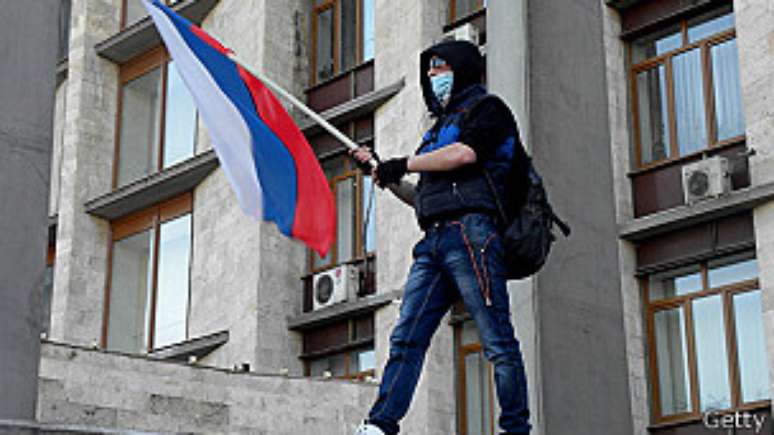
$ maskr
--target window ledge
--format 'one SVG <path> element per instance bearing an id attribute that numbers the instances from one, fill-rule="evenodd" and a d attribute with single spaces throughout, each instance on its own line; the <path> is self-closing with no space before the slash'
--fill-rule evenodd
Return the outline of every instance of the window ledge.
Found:
<path id="1" fill-rule="evenodd" d="M 349 121 L 361 116 L 372 112 L 403 89 L 406 80 L 402 78 L 398 81 L 385 87 L 373 91 L 324 111 L 320 115 L 327 121 L 333 124 L 337 124 Z M 299 127 L 306 136 L 313 136 L 319 134 L 324 131 L 324 128 L 306 116 L 299 123 Z"/>
<path id="2" fill-rule="evenodd" d="M 227 342 L 229 338 L 229 332 L 226 330 L 208 335 L 187 340 L 183 342 L 171 345 L 155 350 L 148 354 L 149 358 L 164 360 L 188 362 L 190 356 L 194 356 L 200 359 Z"/>
<path id="3" fill-rule="evenodd" d="M 685 205 L 631 220 L 619 226 L 619 237 L 624 240 L 636 242 L 656 235 L 710 221 L 751 209 L 774 198 L 774 183 L 768 183 L 734 191 L 720 197 L 703 201 L 690 206 Z"/>
<path id="4" fill-rule="evenodd" d="M 213 150 L 209 150 L 157 173 L 145 177 L 113 191 L 88 201 L 84 204 L 86 212 L 94 216 L 109 220 L 113 220 L 143 209 L 191 190 L 207 177 L 219 164 L 217 157 Z"/>
<path id="5" fill-rule="evenodd" d="M 631 7 L 639 3 L 644 3 L 644 0 L 606 0 L 606 4 L 611 7 L 620 11 Z"/>
<path id="6" fill-rule="evenodd" d="M 58 86 L 67 78 L 68 74 L 68 57 L 64 57 L 57 62 L 56 69 L 56 86 Z"/>
<path id="7" fill-rule="evenodd" d="M 298 331 L 302 331 L 314 328 L 356 315 L 372 311 L 390 303 L 394 300 L 399 299 L 403 291 L 395 291 L 387 293 L 379 294 L 360 298 L 353 302 L 342 303 L 318 310 L 287 318 L 288 326 L 288 330 Z"/>
<path id="8" fill-rule="evenodd" d="M 161 39 L 150 17 L 146 16 L 137 22 L 125 28 L 118 33 L 95 45 L 95 49 L 98 55 L 119 64 L 123 64 L 134 57 L 147 51 L 161 44 Z M 199 25 L 209 13 L 217 4 L 219 0 L 180 0 L 170 7 L 180 15 Z"/>

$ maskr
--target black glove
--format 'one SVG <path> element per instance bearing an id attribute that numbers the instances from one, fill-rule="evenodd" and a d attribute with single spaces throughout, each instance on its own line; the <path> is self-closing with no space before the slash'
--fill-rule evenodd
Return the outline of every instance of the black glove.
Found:
<path id="1" fill-rule="evenodd" d="M 362 162 L 352 156 L 352 152 L 349 153 L 358 168 L 362 171 L 364 175 L 371 175 L 373 167 L 371 165 L 368 161 Z M 382 163 L 376 151 L 370 150 L 371 154 L 373 158 L 377 163 L 377 164 Z"/>
<path id="2" fill-rule="evenodd" d="M 390 184 L 398 184 L 402 178 L 407 172 L 407 165 L 408 157 L 401 157 L 387 160 L 379 164 L 375 169 L 377 181 L 378 185 L 383 188 Z"/>

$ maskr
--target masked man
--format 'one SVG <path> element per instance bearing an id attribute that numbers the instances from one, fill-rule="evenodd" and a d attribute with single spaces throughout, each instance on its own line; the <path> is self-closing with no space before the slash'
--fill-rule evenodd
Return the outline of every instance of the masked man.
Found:
<path id="1" fill-rule="evenodd" d="M 390 338 L 389 358 L 384 369 L 378 396 L 365 423 L 358 428 L 357 434 L 367 435 L 398 434 L 400 420 L 406 415 L 421 372 L 426 351 L 441 320 L 457 298 L 461 297 L 478 330 L 486 358 L 493 363 L 497 397 L 501 409 L 499 424 L 505 434 L 528 434 L 530 430 L 526 380 L 520 348 L 511 323 L 509 298 L 506 287 L 503 245 L 498 230 L 500 199 L 505 198 L 505 180 L 509 173 L 526 174 L 526 155 L 519 141 L 515 122 L 509 109 L 499 98 L 489 95 L 481 82 L 483 60 L 476 45 L 463 41 L 451 41 L 437 44 L 423 52 L 420 59 L 421 84 L 426 105 L 436 121 L 427 133 L 413 156 L 390 159 L 379 163 L 373 173 L 379 187 L 387 187 L 406 203 L 413 206 L 424 236 L 413 248 L 413 263 L 404 291 L 399 318 Z M 407 172 L 419 172 L 420 178 L 416 188 L 402 179 Z M 352 155 L 361 163 L 368 161 L 373 155 L 362 147 Z"/>

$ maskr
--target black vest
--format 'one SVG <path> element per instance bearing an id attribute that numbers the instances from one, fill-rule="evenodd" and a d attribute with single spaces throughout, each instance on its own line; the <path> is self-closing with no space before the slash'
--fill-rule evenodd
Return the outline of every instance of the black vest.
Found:
<path id="1" fill-rule="evenodd" d="M 504 186 L 506 175 L 510 167 L 510 162 L 501 162 L 486 161 L 479 155 L 475 164 L 466 165 L 451 171 L 421 172 L 415 198 L 415 210 L 420 226 L 425 228 L 436 220 L 456 217 L 462 214 L 472 212 L 482 212 L 497 217 L 498 206 L 484 172 L 485 167 L 500 198 L 505 198 Z M 429 152 L 457 142 L 460 132 L 460 125 L 469 108 L 487 91 L 478 85 L 446 114 L 425 134 L 416 154 Z M 515 139 L 512 135 L 497 147 L 514 147 Z"/>

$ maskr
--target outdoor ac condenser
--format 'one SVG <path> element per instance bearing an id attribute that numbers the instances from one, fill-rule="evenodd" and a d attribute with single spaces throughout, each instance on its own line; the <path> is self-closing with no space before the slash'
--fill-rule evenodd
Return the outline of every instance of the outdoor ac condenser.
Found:
<path id="1" fill-rule="evenodd" d="M 682 169 L 682 177 L 684 193 L 687 203 L 690 205 L 703 200 L 720 196 L 731 191 L 730 166 L 727 158 L 716 156 L 686 165 Z"/>
<path id="2" fill-rule="evenodd" d="M 475 44 L 475 45 L 479 45 L 479 33 L 476 27 L 470 23 L 466 23 L 450 31 L 446 34 L 444 39 L 451 40 L 462 40 L 471 42 Z"/>
<path id="3" fill-rule="evenodd" d="M 313 310 L 321 309 L 338 303 L 345 302 L 351 298 L 356 294 L 359 281 L 359 272 L 356 266 L 350 265 L 342 265 L 333 269 L 318 273 L 314 276 L 313 283 Z"/>

